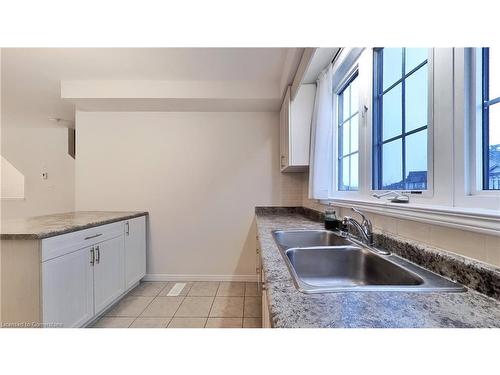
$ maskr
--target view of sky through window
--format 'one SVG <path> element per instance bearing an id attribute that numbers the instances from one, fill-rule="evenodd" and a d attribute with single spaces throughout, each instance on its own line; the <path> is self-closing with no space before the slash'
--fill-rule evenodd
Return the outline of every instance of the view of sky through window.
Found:
<path id="1" fill-rule="evenodd" d="M 338 129 L 338 190 L 358 190 L 358 151 L 359 124 L 358 89 L 357 74 L 354 74 L 347 83 L 337 95 L 337 99 L 338 105 L 337 107 L 338 117 L 337 123 Z"/>
<path id="2" fill-rule="evenodd" d="M 383 48 L 376 51 L 377 67 L 374 73 L 375 81 L 375 103 L 377 110 L 377 115 L 375 119 L 375 155 L 378 161 L 374 172 L 377 176 L 375 189 L 388 189 L 392 190 L 405 189 L 423 190 L 427 188 L 427 138 L 428 116 L 428 48 Z"/>

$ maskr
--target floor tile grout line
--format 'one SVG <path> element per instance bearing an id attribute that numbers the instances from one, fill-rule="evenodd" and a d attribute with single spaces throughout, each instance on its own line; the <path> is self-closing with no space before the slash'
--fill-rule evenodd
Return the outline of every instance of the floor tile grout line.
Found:
<path id="1" fill-rule="evenodd" d="M 172 319 L 175 318 L 202 318 L 206 319 L 205 324 L 203 328 L 205 328 L 207 322 L 210 315 L 211 309 L 215 300 L 216 296 L 217 293 L 221 282 L 218 282 L 217 290 L 215 291 L 215 295 L 213 296 L 192 296 L 186 295 L 183 301 L 188 297 L 194 298 L 205 297 L 213 297 L 213 299 L 210 307 L 208 312 L 208 316 L 204 317 L 205 316 L 195 317 L 183 317 L 175 316 L 178 311 L 180 307 L 180 304 L 179 306 L 177 310 L 176 310 Z M 194 286 L 196 282 L 192 282 L 192 284 L 190 290 L 189 289 L 188 294 L 190 291 Z"/>
<path id="2" fill-rule="evenodd" d="M 125 328 L 130 328 L 131 326 L 141 315 L 157 297 L 158 295 L 161 291 L 155 296 L 138 295 L 130 294 L 129 296 L 129 293 L 132 293 L 134 289 L 135 289 L 141 285 L 139 284 L 138 286 L 124 296 L 122 300 L 125 300 L 126 298 L 133 297 L 147 297 L 151 298 L 152 296 L 152 299 L 140 313 L 136 316 L 130 316 L 130 318 L 134 318 L 134 319 L 131 324 L 127 327 Z M 162 290 L 166 287 L 168 283 L 165 283 L 165 286 L 160 290 Z M 117 317 L 121 317 L 119 316 L 114 316 Z M 120 300 L 118 303 L 121 302 Z M 123 316 L 126 317 L 128 316 Z"/>
<path id="3" fill-rule="evenodd" d="M 205 324 L 204 328 L 208 328 L 205 326 L 208 324 L 208 320 L 210 317 L 213 306 L 215 302 L 216 297 L 217 299 L 217 294 L 221 284 L 220 280 L 217 289 L 215 293 L 215 295 L 209 310 L 208 313 L 208 315 Z"/>
<path id="4" fill-rule="evenodd" d="M 166 282 L 163 288 L 161 288 L 161 290 L 156 294 L 155 298 L 159 296 L 162 291 L 166 289 L 169 284 L 169 282 Z"/>
<path id="5" fill-rule="evenodd" d="M 171 318 L 172 321 L 178 311 L 185 300 L 186 300 L 187 296 L 183 296 L 183 298 L 181 302 L 173 314 Z"/>
<path id="6" fill-rule="evenodd" d="M 140 317 L 143 312 L 149 307 L 158 296 L 161 291 L 159 291 L 157 295 L 153 297 L 153 298 L 150 302 L 144 309 L 144 310 L 141 311 L 141 313 L 139 313 L 138 317 Z M 164 287 L 160 290 L 163 290 L 168 284 L 168 282 L 166 282 Z"/>
<path id="7" fill-rule="evenodd" d="M 169 320 L 168 321 L 165 326 L 165 327 L 162 328 L 168 328 L 169 325 L 173 319 L 173 315 L 172 317 L 168 317 Z"/>
<path id="8" fill-rule="evenodd" d="M 137 317 L 137 318 L 141 316 L 142 312 L 143 314 L 144 312 L 153 302 L 153 301 L 157 299 L 160 292 L 159 292 L 157 296 L 153 298 L 150 302 L 144 309 L 144 310 L 141 311 Z M 182 299 L 181 303 L 181 305 L 184 300 L 184 297 L 183 300 Z M 164 288 L 167 286 L 168 282 L 167 282 Z"/>
<path id="9" fill-rule="evenodd" d="M 218 281 L 217 288 L 213 296 L 189 296 L 191 297 L 212 297 L 213 299 L 208 312 L 208 316 L 192 317 L 176 317 L 179 318 L 198 318 L 205 319 L 205 323 L 203 328 L 207 328 L 207 325 L 210 318 L 223 319 L 241 319 L 241 328 L 243 328 L 245 318 L 246 302 L 248 297 L 253 297 L 257 298 L 260 296 L 247 296 L 246 282 L 244 285 L 243 294 L 242 296 L 237 295 L 233 296 L 218 296 L 219 291 L 223 281 Z M 132 322 L 125 328 L 131 328 L 134 323 L 140 318 L 164 319 L 168 320 L 164 328 L 167 328 L 176 316 L 182 304 L 187 299 L 189 293 L 194 286 L 196 282 L 187 282 L 186 285 L 189 285 L 189 289 L 185 291 L 185 295 L 175 297 L 183 297 L 172 316 L 151 316 L 143 317 L 141 316 L 154 301 L 160 297 L 160 295 L 170 283 L 166 282 L 164 286 L 154 295 L 130 295 L 124 297 L 142 297 L 151 298 L 151 300 L 141 311 L 137 316 L 103 316 L 110 318 L 131 318 Z M 217 297 L 229 298 L 240 297 L 243 299 L 243 311 L 242 316 L 228 317 L 211 317 L 211 313 Z M 259 319 L 259 317 L 248 317 L 246 318 Z M 161 296 L 162 297 L 170 297 L 168 296 Z"/>

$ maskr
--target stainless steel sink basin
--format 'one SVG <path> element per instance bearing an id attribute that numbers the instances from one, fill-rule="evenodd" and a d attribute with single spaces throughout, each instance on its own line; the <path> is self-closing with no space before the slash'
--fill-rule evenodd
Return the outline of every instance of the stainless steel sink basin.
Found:
<path id="1" fill-rule="evenodd" d="M 347 286 L 370 285 L 421 285 L 424 281 L 415 274 L 404 269 L 365 249 L 354 246 L 343 246 L 335 248 L 326 247 L 310 248 L 295 248 L 287 250 L 285 254 L 299 279 L 307 284 L 315 286 Z"/>
<path id="2" fill-rule="evenodd" d="M 465 290 L 462 286 L 394 255 L 380 255 L 375 249 L 344 237 L 335 232 L 320 230 L 295 230 L 293 231 L 274 231 L 273 235 L 292 276 L 295 285 L 301 292 L 308 293 L 340 292 L 347 291 L 440 291 L 456 292 Z"/>
<path id="3" fill-rule="evenodd" d="M 340 236 L 334 232 L 325 230 L 293 230 L 289 231 L 274 231 L 274 238 L 278 245 L 288 248 L 293 247 L 304 247 L 327 246 L 352 245 L 352 242 L 345 238 Z"/>

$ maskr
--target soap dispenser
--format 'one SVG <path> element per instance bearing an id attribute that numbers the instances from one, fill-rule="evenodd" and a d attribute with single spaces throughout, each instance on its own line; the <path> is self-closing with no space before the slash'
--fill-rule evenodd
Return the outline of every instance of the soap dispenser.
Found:
<path id="1" fill-rule="evenodd" d="M 340 229 L 341 220 L 338 219 L 336 215 L 336 211 L 331 208 L 327 208 L 325 211 L 325 217 L 324 221 L 325 229 L 333 231 L 336 231 Z"/>

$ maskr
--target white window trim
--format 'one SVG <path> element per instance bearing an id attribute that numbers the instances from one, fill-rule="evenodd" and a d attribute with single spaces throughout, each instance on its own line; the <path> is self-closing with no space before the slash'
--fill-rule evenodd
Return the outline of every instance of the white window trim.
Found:
<path id="1" fill-rule="evenodd" d="M 427 60 L 428 76 L 428 115 L 427 138 L 427 189 L 423 190 L 418 189 L 412 191 L 418 191 L 420 194 L 411 194 L 411 200 L 415 199 L 418 201 L 432 199 L 434 192 L 434 143 L 433 131 L 434 125 L 434 49 L 430 49 Z M 370 196 L 376 193 L 380 194 L 389 191 L 384 189 L 378 190 L 373 188 L 372 184 L 373 178 L 373 171 L 372 167 L 373 152 L 372 148 L 373 138 L 373 127 L 374 125 L 373 116 L 373 49 L 370 58 L 370 70 L 371 74 L 369 84 L 366 86 L 370 88 L 366 97 L 369 119 L 367 128 L 368 132 L 367 137 L 369 150 L 367 150 L 369 157 L 369 192 Z M 399 191 L 402 193 L 410 194 L 410 191 Z"/>
<path id="2" fill-rule="evenodd" d="M 443 226 L 458 229 L 477 232 L 496 236 L 500 236 L 500 212 L 495 210 L 475 209 L 469 209 L 465 208 L 411 203 L 402 205 L 385 201 L 335 198 L 337 199 L 331 200 L 319 201 L 323 204 L 331 204 L 334 206 L 348 208 L 354 207 L 366 212 L 402 219 Z"/>
<path id="3" fill-rule="evenodd" d="M 334 147 L 335 162 L 333 167 L 332 192 L 331 199 L 342 198 L 370 199 L 374 193 L 382 193 L 388 190 L 373 190 L 372 185 L 372 150 L 373 102 L 372 98 L 373 88 L 373 48 L 367 48 L 360 52 L 359 49 L 345 49 L 338 64 L 334 64 L 334 76 L 340 77 L 334 83 L 334 117 L 336 113 L 336 94 L 349 77 L 357 70 L 358 74 L 358 88 L 360 96 L 359 103 L 360 122 L 358 127 L 359 131 L 359 144 L 358 191 L 338 191 L 337 162 L 337 130 L 335 126 L 333 143 Z M 426 203 L 434 197 L 434 164 L 433 151 L 434 139 L 433 135 L 434 113 L 434 50 L 430 49 L 428 60 L 429 93 L 428 97 L 429 103 L 429 108 L 427 160 L 428 164 L 428 189 L 422 190 L 420 194 L 413 194 L 410 199 Z M 356 58 L 347 59 L 352 50 L 357 50 Z"/>
<path id="4" fill-rule="evenodd" d="M 344 48 L 341 53 L 338 60 L 334 63 L 333 68 L 336 71 L 333 75 L 333 124 L 333 156 L 333 170 L 331 182 L 331 187 L 332 197 L 352 197 L 359 196 L 361 171 L 359 169 L 361 162 L 359 161 L 361 144 L 359 135 L 361 132 L 362 102 L 358 101 L 358 116 L 359 120 L 358 127 L 358 190 L 350 190 L 344 191 L 338 189 L 339 176 L 338 175 L 338 114 L 338 95 L 340 91 L 356 72 L 358 72 L 358 90 L 359 88 L 359 58 L 363 51 L 363 48 Z"/>
<path id="5" fill-rule="evenodd" d="M 367 108 L 364 118 L 360 123 L 359 156 L 359 191 L 336 191 L 336 177 L 333 183 L 335 188 L 330 199 L 320 202 L 341 207 L 356 207 L 365 211 L 388 216 L 500 236 L 500 193 L 495 191 L 470 191 L 470 187 L 474 172 L 470 163 L 477 163 L 476 158 L 469 158 L 475 137 L 471 140 L 469 131 L 471 123 L 468 99 L 470 71 L 465 70 L 467 63 L 467 50 L 463 48 L 433 48 L 429 61 L 430 88 L 429 92 L 430 102 L 429 108 L 431 119 L 428 129 L 429 138 L 428 157 L 428 178 L 430 182 L 428 191 L 420 196 L 410 195 L 410 204 L 395 204 L 372 197 L 373 190 L 371 186 L 372 174 L 372 98 L 373 50 L 367 48 L 358 59 L 358 85 L 360 92 L 360 109 Z M 434 144 L 439 145 L 439 149 L 434 150 Z M 335 149 L 338 144 L 334 141 Z"/>
<path id="6" fill-rule="evenodd" d="M 481 89 L 482 81 L 481 70 L 478 66 L 478 52 L 481 48 L 455 48 L 454 55 L 455 86 L 454 127 L 455 144 L 454 177 L 454 206 L 474 208 L 476 207 L 500 210 L 500 191 L 482 190 L 482 126 Z"/>

